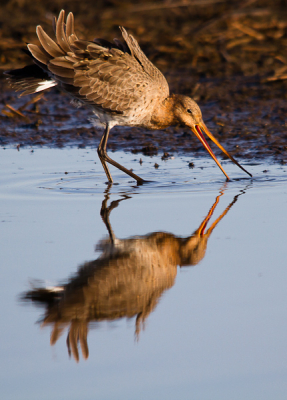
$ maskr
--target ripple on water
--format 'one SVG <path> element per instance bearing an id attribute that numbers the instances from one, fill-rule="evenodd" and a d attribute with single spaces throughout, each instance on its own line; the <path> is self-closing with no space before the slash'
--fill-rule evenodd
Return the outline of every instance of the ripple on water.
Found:
<path id="1" fill-rule="evenodd" d="M 51 192 L 56 195 L 63 193 L 72 195 L 91 194 L 102 194 L 108 187 L 104 172 L 94 149 L 78 149 L 74 148 L 56 149 L 41 149 L 22 149 L 18 152 L 14 149 L 6 149 L 1 151 L 1 157 L 0 161 L 2 174 L 0 178 L 1 196 L 10 197 L 46 197 L 48 190 L 51 197 Z M 134 180 L 111 166 L 111 172 L 115 182 L 110 189 L 111 193 L 141 193 L 160 194 L 168 192 L 180 193 L 195 191 L 208 191 L 217 189 L 225 183 L 225 177 L 211 159 L 176 155 L 168 160 L 162 160 L 160 156 L 151 157 L 120 152 L 113 153 L 113 158 L 127 167 L 146 180 L 151 182 L 137 187 Z M 240 162 L 254 175 L 250 178 L 236 166 L 229 162 L 223 161 L 224 168 L 232 179 L 227 185 L 232 188 L 244 188 L 247 184 L 256 187 L 261 187 L 279 185 L 287 181 L 287 166 L 275 164 L 270 160 L 259 162 L 248 162 L 244 160 Z M 189 168 L 190 161 L 194 164 L 194 168 Z M 160 166 L 155 168 L 155 162 Z M 143 162 L 139 163 L 140 157 Z"/>

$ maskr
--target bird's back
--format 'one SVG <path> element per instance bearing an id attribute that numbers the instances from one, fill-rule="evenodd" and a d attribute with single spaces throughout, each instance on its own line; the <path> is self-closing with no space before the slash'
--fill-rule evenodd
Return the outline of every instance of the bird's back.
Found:
<path id="1" fill-rule="evenodd" d="M 116 119 L 118 124 L 139 125 L 150 115 L 155 105 L 164 100 L 169 94 L 169 88 L 166 80 L 162 74 L 148 59 L 142 51 L 133 36 L 129 35 L 124 28 L 120 28 L 123 36 L 124 42 L 114 39 L 113 44 L 103 39 L 96 39 L 92 42 L 79 40 L 74 31 L 74 17 L 70 12 L 65 23 L 65 14 L 63 10 L 59 14 L 58 20 L 54 20 L 55 41 L 50 38 L 40 26 L 37 27 L 37 34 L 41 45 L 29 44 L 28 48 L 38 66 L 42 68 L 50 79 L 50 86 L 58 85 L 64 90 L 85 103 L 91 105 L 100 117 L 108 116 L 112 119 Z M 22 83 L 18 87 L 15 79 L 14 87 L 19 90 L 25 90 L 24 94 L 31 93 L 31 87 Z M 44 77 L 41 87 L 45 89 Z M 39 87 L 37 91 L 43 90 Z"/>

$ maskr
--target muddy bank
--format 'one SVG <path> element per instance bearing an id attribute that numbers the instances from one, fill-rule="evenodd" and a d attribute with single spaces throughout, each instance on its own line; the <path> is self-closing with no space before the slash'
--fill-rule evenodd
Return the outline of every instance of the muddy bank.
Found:
<path id="1" fill-rule="evenodd" d="M 51 17 L 62 8 L 74 12 L 76 17 L 76 30 L 79 36 L 91 39 L 99 35 L 108 39 L 119 36 L 118 25 L 124 25 L 134 34 L 149 57 L 166 75 L 172 91 L 192 96 L 200 105 L 207 125 L 225 147 L 238 157 L 263 158 L 270 156 L 282 163 L 287 162 L 287 147 L 286 143 L 287 127 L 285 123 L 286 104 L 287 44 L 287 13 L 284 1 L 274 1 L 271 8 L 268 1 L 223 2 L 212 0 L 184 3 L 178 2 L 174 5 L 166 2 L 148 3 L 144 6 L 136 2 L 123 1 L 120 5 L 115 1 L 98 2 L 97 9 L 92 1 L 76 2 L 50 1 L 48 10 L 44 2 L 19 1 L 9 0 L 0 6 L 0 32 L 1 70 L 25 65 L 30 59 L 20 50 L 27 41 L 36 43 L 35 26 L 40 23 L 51 34 Z M 90 110 L 72 107 L 69 98 L 56 90 L 52 90 L 36 101 L 28 104 L 32 97 L 17 98 L 16 94 L 7 87 L 5 80 L 0 79 L 0 142 L 2 146 L 13 145 L 17 146 L 38 145 L 60 146 L 74 145 L 82 147 L 98 145 L 103 129 L 93 127 L 89 120 L 92 116 Z M 192 133 L 183 128 L 170 128 L 163 131 L 148 131 L 136 128 L 114 128 L 109 139 L 109 150 L 121 149 L 148 154 L 179 151 L 205 155 L 204 150 Z"/>
<path id="2" fill-rule="evenodd" d="M 226 148 L 238 157 L 251 158 L 264 158 L 271 155 L 275 160 L 283 163 L 287 162 L 287 146 L 286 142 L 287 128 L 285 121 L 286 111 L 285 91 L 277 84 L 277 96 L 263 98 L 264 92 L 268 94 L 268 85 L 262 85 L 258 82 L 250 82 L 248 87 L 242 89 L 241 84 L 242 80 L 238 78 L 238 82 L 221 81 L 215 85 L 212 81 L 202 82 L 198 90 L 199 103 L 202 109 L 205 122 L 209 128 Z M 1 81 L 1 100 L 2 106 L 0 118 L 1 133 L 0 138 L 1 146 L 13 145 L 18 146 L 41 146 L 45 145 L 59 147 L 74 145 L 82 147 L 98 145 L 103 129 L 99 127 L 95 128 L 89 120 L 92 116 L 91 111 L 84 108 L 75 108 L 67 96 L 55 90 L 48 92 L 37 102 L 23 107 L 30 99 L 26 97 L 18 99 L 12 91 L 3 89 L 5 82 Z M 150 155 L 176 151 L 204 155 L 205 151 L 192 132 L 185 128 L 175 127 L 160 131 L 149 131 L 138 128 L 132 128 L 114 127 L 111 133 L 108 148 L 112 150 L 124 149 L 128 151 L 139 152 Z M 11 105 L 19 114 L 9 108 Z M 188 92 L 188 88 L 181 92 Z"/>

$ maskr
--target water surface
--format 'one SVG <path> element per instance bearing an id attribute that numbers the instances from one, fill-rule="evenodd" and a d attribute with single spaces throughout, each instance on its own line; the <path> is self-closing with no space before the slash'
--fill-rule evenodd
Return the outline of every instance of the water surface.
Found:
<path id="1" fill-rule="evenodd" d="M 287 175 L 286 167 L 269 161 L 243 164 L 255 177 L 251 179 L 229 161 L 224 167 L 233 180 L 225 184 L 223 175 L 210 159 L 176 155 L 165 162 L 159 157 L 147 157 L 116 152 L 112 157 L 152 183 L 138 187 L 119 171 L 110 169 L 116 183 L 108 191 L 104 173 L 93 149 L 53 149 L 1 149 L 0 205 L 1 237 L 1 352 L 2 376 L 1 391 L 3 398 L 16 399 L 172 399 L 176 398 L 187 399 L 285 399 L 287 394 L 286 249 L 287 235 L 286 231 Z M 84 358 L 79 344 L 78 350 L 79 362 L 75 361 L 75 353 L 69 357 L 66 341 L 67 333 L 75 326 L 75 310 L 65 303 L 71 320 L 67 320 L 63 333 L 54 346 L 50 346 L 50 336 L 55 324 L 39 328 L 46 309 L 19 300 L 22 293 L 38 286 L 65 285 L 69 279 L 77 279 L 77 272 L 84 264 L 89 266 L 90 281 L 81 283 L 80 292 L 92 295 L 87 288 L 98 282 L 102 291 L 112 287 L 106 302 L 96 299 L 101 315 L 87 322 L 88 359 Z M 76 296 L 78 314 L 76 322 L 82 321 L 86 309 Z M 115 244 L 111 247 L 108 229 Z M 104 278 L 98 271 L 101 266 L 105 272 Z M 134 295 L 132 288 L 137 288 L 138 299 Z M 193 169 L 188 167 L 189 162 L 196 164 Z M 118 292 L 121 306 L 115 300 Z"/>

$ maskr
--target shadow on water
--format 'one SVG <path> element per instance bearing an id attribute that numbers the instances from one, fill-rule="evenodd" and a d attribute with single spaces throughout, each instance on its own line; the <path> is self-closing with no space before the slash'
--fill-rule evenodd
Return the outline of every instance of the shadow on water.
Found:
<path id="1" fill-rule="evenodd" d="M 21 294 L 21 300 L 33 302 L 44 307 L 45 311 L 41 319 L 41 326 L 52 326 L 50 344 L 54 345 L 68 326 L 67 346 L 69 354 L 79 361 L 79 344 L 84 358 L 88 359 L 89 353 L 87 340 L 88 330 L 92 323 L 106 320 L 111 321 L 125 317 L 129 318 L 136 317 L 135 326 L 135 335 L 138 340 L 141 329 L 150 313 L 154 311 L 163 293 L 174 285 L 177 272 L 177 266 L 195 266 L 204 258 L 209 237 L 218 224 L 248 187 L 235 196 L 232 201 L 215 221 L 207 228 L 209 222 L 226 188 L 224 185 L 199 227 L 190 236 L 183 238 L 167 232 L 153 232 L 143 236 L 136 236 L 124 239 L 118 239 L 113 231 L 109 218 L 111 211 L 119 206 L 121 202 L 131 198 L 124 193 L 121 198 L 108 204 L 110 198 L 109 189 L 105 194 L 100 213 L 109 235 L 107 239 L 99 241 L 96 247 L 101 253 L 97 259 L 83 264 L 79 267 L 78 272 L 63 285 L 52 287 L 35 287 L 31 290 Z"/>

